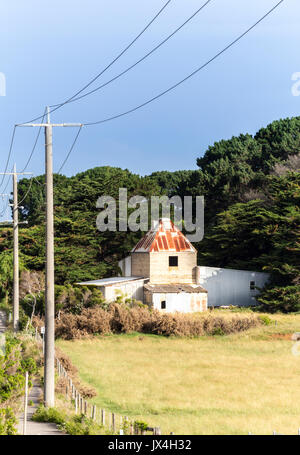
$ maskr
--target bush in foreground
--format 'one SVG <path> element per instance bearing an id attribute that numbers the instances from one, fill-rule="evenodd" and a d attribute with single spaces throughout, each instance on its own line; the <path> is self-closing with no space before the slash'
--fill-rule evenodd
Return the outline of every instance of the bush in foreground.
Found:
<path id="1" fill-rule="evenodd" d="M 230 318 L 222 316 L 204 315 L 198 316 L 191 314 L 176 313 L 174 314 L 164 314 L 156 310 L 151 311 L 146 308 L 129 308 L 125 305 L 112 304 L 107 312 L 99 307 L 84 309 L 80 315 L 76 315 L 68 313 L 62 313 L 59 320 L 56 321 L 56 337 L 69 340 L 84 337 L 95 334 L 124 333 L 138 332 L 168 336 L 181 336 L 196 337 L 206 335 L 224 335 L 244 331 L 262 324 L 262 322 L 259 317 L 252 315 L 248 316 L 234 316 Z"/>
<path id="2" fill-rule="evenodd" d="M 49 422 L 57 424 L 58 428 L 62 431 L 68 434 L 73 435 L 93 435 L 104 434 L 104 430 L 102 426 L 98 424 L 91 419 L 82 414 L 78 415 L 69 415 L 68 413 L 56 408 L 45 408 L 42 404 L 36 411 L 31 419 L 37 422 Z"/>

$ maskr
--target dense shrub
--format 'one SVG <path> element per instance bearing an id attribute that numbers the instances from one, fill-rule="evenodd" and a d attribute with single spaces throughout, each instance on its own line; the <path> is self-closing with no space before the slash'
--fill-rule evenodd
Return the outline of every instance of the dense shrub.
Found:
<path id="1" fill-rule="evenodd" d="M 89 418 L 82 414 L 73 416 L 69 416 L 66 412 L 61 411 L 60 409 L 54 408 L 46 408 L 41 405 L 36 411 L 31 419 L 37 422 L 47 422 L 56 423 L 61 430 L 68 434 L 73 435 L 93 435 L 104 434 L 105 432 L 102 426 L 96 423 L 93 419 Z"/>
<path id="2" fill-rule="evenodd" d="M 32 341 L 20 336 L 14 336 L 6 331 L 5 342 L 5 348 L 4 355 L 0 355 L 0 435 L 4 434 L 9 435 L 16 434 L 16 420 L 14 414 L 18 409 L 19 398 L 24 394 L 25 376 L 27 370 L 29 374 L 29 385 L 31 385 L 32 376 L 38 372 L 37 362 L 39 354 L 36 346 Z"/>
<path id="3" fill-rule="evenodd" d="M 49 422 L 59 424 L 63 424 L 64 422 L 64 417 L 61 412 L 56 409 L 57 408 L 46 408 L 42 405 L 38 407 L 38 408 L 32 417 L 32 420 L 38 422 Z"/>
<path id="4" fill-rule="evenodd" d="M 90 418 L 86 417 L 85 415 L 81 414 L 82 415 L 77 415 L 66 421 L 61 427 L 65 432 L 71 435 L 95 435 L 104 434 L 105 432 L 103 427 Z"/>
<path id="5" fill-rule="evenodd" d="M 189 336 L 196 337 L 204 335 L 220 335 L 233 333 L 243 331 L 256 326 L 263 322 L 255 315 L 245 316 L 234 316 L 231 318 L 220 316 L 203 315 L 199 316 L 191 314 L 176 313 L 174 314 L 162 313 L 156 310 L 150 311 L 149 309 L 137 307 L 129 309 L 126 305 L 112 304 L 107 312 L 100 308 L 94 308 L 84 309 L 80 315 L 75 315 L 67 313 L 61 314 L 60 319 L 56 321 L 56 337 L 66 339 L 71 339 L 80 338 L 95 334 L 122 333 L 138 332 L 155 334 L 167 336 Z"/>
<path id="6" fill-rule="evenodd" d="M 0 435 L 15 435 L 16 433 L 16 426 L 17 422 L 12 409 L 9 407 L 5 407 L 7 408 L 0 408 Z"/>
<path id="7" fill-rule="evenodd" d="M 80 338 L 89 334 L 98 333 L 109 333 L 110 329 L 111 313 L 104 310 L 98 307 L 85 309 L 78 315 L 67 313 L 62 313 L 56 323 L 56 336 L 66 339 Z"/>
<path id="8" fill-rule="evenodd" d="M 262 305 L 262 309 L 271 313 L 280 312 L 288 313 L 291 312 L 298 312 L 300 309 L 300 284 L 296 285 L 281 287 L 266 288 L 257 299 Z M 298 278 L 299 282 L 300 280 L 299 276 Z"/>

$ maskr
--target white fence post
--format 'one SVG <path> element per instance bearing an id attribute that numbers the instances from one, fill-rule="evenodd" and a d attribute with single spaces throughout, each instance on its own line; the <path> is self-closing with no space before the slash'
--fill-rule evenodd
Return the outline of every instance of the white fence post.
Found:
<path id="1" fill-rule="evenodd" d="M 27 416 L 28 398 L 28 373 L 26 370 L 25 381 L 25 389 L 24 406 L 24 412 L 23 429 L 23 435 L 26 435 L 27 421 Z"/>

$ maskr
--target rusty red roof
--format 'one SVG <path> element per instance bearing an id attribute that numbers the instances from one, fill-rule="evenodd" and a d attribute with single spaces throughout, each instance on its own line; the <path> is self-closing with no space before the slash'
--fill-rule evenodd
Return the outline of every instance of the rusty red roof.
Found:
<path id="1" fill-rule="evenodd" d="M 191 243 L 173 223 L 170 219 L 163 218 L 158 221 L 155 227 L 148 232 L 137 244 L 133 249 L 132 252 L 163 252 L 167 251 L 174 252 L 197 252 Z"/>

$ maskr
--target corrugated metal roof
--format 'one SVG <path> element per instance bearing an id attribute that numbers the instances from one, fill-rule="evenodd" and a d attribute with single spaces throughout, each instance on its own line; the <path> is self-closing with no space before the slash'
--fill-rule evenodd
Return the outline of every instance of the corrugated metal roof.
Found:
<path id="1" fill-rule="evenodd" d="M 207 290 L 200 286 L 199 285 L 195 286 L 190 285 L 186 284 L 165 284 L 159 285 L 161 284 L 154 285 L 150 284 L 146 284 L 143 288 L 153 293 L 182 293 L 180 292 L 189 293 L 207 293 Z"/>
<path id="2" fill-rule="evenodd" d="M 137 244 L 133 249 L 132 252 L 159 252 L 163 251 L 178 252 L 197 252 L 191 243 L 173 223 L 170 219 L 164 219 L 160 219 L 156 226 L 147 233 Z"/>
<path id="3" fill-rule="evenodd" d="M 78 285 L 89 286 L 89 285 L 94 286 L 108 286 L 121 283 L 123 284 L 127 282 L 138 280 L 145 280 L 145 278 L 136 276 L 132 276 L 128 277 L 113 277 L 96 280 L 75 283 Z"/>

